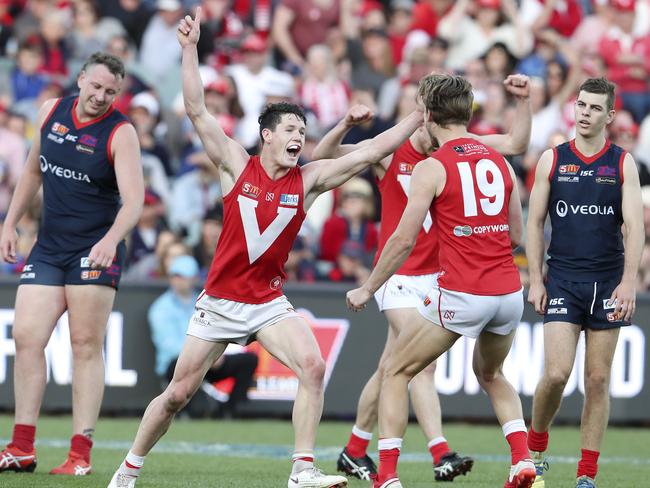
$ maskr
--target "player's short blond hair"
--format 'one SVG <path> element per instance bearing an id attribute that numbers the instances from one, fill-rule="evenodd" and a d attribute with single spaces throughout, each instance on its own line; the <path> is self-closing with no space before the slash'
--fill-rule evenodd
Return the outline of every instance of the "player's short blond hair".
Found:
<path id="1" fill-rule="evenodd" d="M 460 76 L 443 74 L 431 74 L 424 77 L 420 82 L 418 90 L 418 96 L 429 113 L 430 120 L 442 127 L 446 127 L 450 125 L 462 125 L 467 126 L 472 116 L 473 94 L 472 87 L 469 81 Z"/>

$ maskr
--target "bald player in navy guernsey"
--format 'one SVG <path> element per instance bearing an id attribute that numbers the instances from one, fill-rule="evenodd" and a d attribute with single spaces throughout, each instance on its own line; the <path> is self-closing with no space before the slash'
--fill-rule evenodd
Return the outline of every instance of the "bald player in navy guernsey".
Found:
<path id="1" fill-rule="evenodd" d="M 535 392 L 528 446 L 536 463 L 537 475 L 533 488 L 544 488 L 545 452 L 548 446 L 550 425 L 559 408 L 564 388 L 572 370 L 581 329 L 585 331 L 586 346 L 584 372 L 585 396 L 581 424 L 581 458 L 578 464 L 576 488 L 594 488 L 600 450 L 609 415 L 609 383 L 611 366 L 621 325 L 629 325 L 635 309 L 635 285 L 644 239 L 643 215 L 638 172 L 632 155 L 605 139 L 606 126 L 614 120 L 614 86 L 604 78 L 586 80 L 581 86 L 575 106 L 576 138 L 545 152 L 540 159 L 530 200 L 527 230 L 527 252 L 530 274 L 529 301 L 544 318 L 545 361 L 543 375 Z M 546 284 L 542 273 L 544 249 L 543 227 L 549 213 L 552 231 Z"/>
<path id="2" fill-rule="evenodd" d="M 43 190 L 42 218 L 37 240 L 23 269 L 16 299 L 13 332 L 16 349 L 14 370 L 15 424 L 11 442 L 0 454 L 0 471 L 34 472 L 37 462 L 34 446 L 35 428 L 46 383 L 46 365 L 44 351 L 58 318 L 67 310 L 73 359 L 73 427 L 69 454 L 65 462 L 52 470 L 51 474 L 84 475 L 91 473 L 90 452 L 104 388 L 103 339 L 124 263 L 125 251 L 124 238 L 136 224 L 142 211 L 144 192 L 139 143 L 134 127 L 112 105 L 122 86 L 125 74 L 123 63 L 112 55 L 95 53 L 83 66 L 78 79 L 79 95 L 45 102 L 38 113 L 38 132 L 28 156 L 24 171 L 17 184 L 0 237 L 0 251 L 5 262 L 16 263 L 16 226 L 41 186 Z"/>

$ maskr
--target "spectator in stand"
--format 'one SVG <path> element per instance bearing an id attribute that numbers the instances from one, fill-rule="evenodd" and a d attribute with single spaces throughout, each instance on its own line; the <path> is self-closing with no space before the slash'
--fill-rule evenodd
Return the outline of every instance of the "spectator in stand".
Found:
<path id="1" fill-rule="evenodd" d="M 522 0 L 521 4 L 520 13 L 521 19 L 525 26 L 536 33 L 548 27 L 552 29 L 562 36 L 566 38 L 570 37 L 574 32 L 581 21 L 583 16 L 583 12 L 580 4 L 580 0 Z"/>
<path id="2" fill-rule="evenodd" d="M 0 56 L 6 56 L 6 49 L 8 41 L 13 37 L 14 33 L 13 27 L 14 21 L 12 14 L 12 0 L 0 0 Z"/>
<path id="3" fill-rule="evenodd" d="M 327 276 L 330 281 L 339 282 L 349 282 L 359 284 L 364 282 L 370 274 L 370 263 L 366 252 L 362 244 L 356 241 L 350 240 L 344 243 L 336 259 L 335 267 L 331 269 Z"/>
<path id="4" fill-rule="evenodd" d="M 632 113 L 636 122 L 640 123 L 650 110 L 650 33 L 640 37 L 634 33 L 636 0 L 611 0 L 616 13 L 612 26 L 601 39 L 599 52 L 608 67 L 608 79 L 617 85 L 617 91 L 620 95 L 625 109 Z"/>
<path id="5" fill-rule="evenodd" d="M 580 55 L 589 54 L 598 54 L 600 41 L 612 24 L 615 16 L 615 11 L 610 4 L 610 0 L 598 0 L 593 2 L 594 13 L 586 17 L 584 17 L 573 34 L 571 40 L 572 46 Z"/>
<path id="6" fill-rule="evenodd" d="M 168 230 L 163 230 L 158 234 L 154 254 L 146 254 L 136 263 L 127 267 L 123 278 L 128 281 L 139 282 L 147 282 L 153 279 L 165 278 L 166 274 L 164 270 L 164 260 L 169 248 L 177 244 L 182 246 L 181 254 L 185 254 L 185 247 L 180 242 L 178 237 L 172 232 Z"/>
<path id="7" fill-rule="evenodd" d="M 485 53 L 484 58 L 488 79 L 492 81 L 500 81 L 506 79 L 509 75 L 514 73 L 514 69 L 518 60 L 509 50 L 506 45 L 501 42 L 497 42 L 490 47 Z"/>
<path id="8" fill-rule="evenodd" d="M 166 128 L 165 124 L 160 122 L 160 104 L 154 95 L 149 92 L 141 92 L 133 97 L 130 104 L 128 115 L 136 130 L 140 144 L 142 153 L 144 153 L 155 156 L 160 162 L 167 176 L 172 176 L 174 172 L 171 166 L 171 161 L 169 153 L 164 142 L 164 137 L 166 132 Z"/>
<path id="9" fill-rule="evenodd" d="M 232 9 L 230 0 L 203 0 L 201 4 L 203 15 L 201 25 L 201 34 L 197 46 L 200 63 L 207 64 L 220 68 L 230 64 L 237 52 L 237 46 L 247 27 Z"/>
<path id="10" fill-rule="evenodd" d="M 39 34 L 41 21 L 53 7 L 53 0 L 30 0 L 22 3 L 24 8 L 16 18 L 13 30 L 18 42 L 21 43 L 30 38 Z M 15 4 L 20 2 L 14 2 Z"/>
<path id="11" fill-rule="evenodd" d="M 194 166 L 195 170 L 185 173 L 176 179 L 173 184 L 168 216 L 171 229 L 178 234 L 183 236 L 186 243 L 193 247 L 200 241 L 202 222 L 208 211 L 221 201 L 221 188 L 219 184 L 219 173 L 217 167 L 212 163 L 204 149 L 191 154 L 186 161 Z"/>
<path id="12" fill-rule="evenodd" d="M 106 51 L 122 60 L 125 65 L 126 75 L 122 90 L 114 103 L 115 108 L 124 113 L 128 112 L 131 100 L 136 95 L 144 91 L 151 91 L 152 88 L 144 81 L 139 74 L 142 70 L 137 64 L 135 60 L 136 56 L 135 51 L 135 47 L 131 44 L 127 34 L 113 36 L 109 39 L 106 47 Z"/>
<path id="13" fill-rule="evenodd" d="M 514 0 L 458 0 L 449 13 L 442 18 L 438 26 L 438 35 L 450 42 L 448 66 L 456 71 L 462 69 L 468 61 L 483 56 L 493 44 L 500 42 L 507 47 L 508 51 L 519 59 L 529 54 L 533 46 L 533 37 L 520 20 Z M 475 7 L 474 16 L 471 15 L 473 6 Z"/>
<path id="14" fill-rule="evenodd" d="M 201 279 L 205 281 L 211 263 L 220 237 L 223 225 L 223 209 L 221 204 L 216 205 L 207 212 L 201 224 L 201 238 L 193 250 L 193 255 L 199 264 Z"/>
<path id="15" fill-rule="evenodd" d="M 390 0 L 390 11 L 388 25 L 387 29 L 391 46 L 391 50 L 393 58 L 393 65 L 398 66 L 402 61 L 404 52 L 404 48 L 407 42 L 407 38 L 413 23 L 413 12 L 415 5 L 414 0 Z"/>
<path id="16" fill-rule="evenodd" d="M 16 57 L 16 64 L 11 75 L 11 96 L 14 102 L 18 102 L 27 99 L 35 100 L 40 93 L 49 82 L 49 78 L 39 70 L 44 62 L 44 56 L 42 47 L 35 39 L 31 39 L 20 44 Z"/>
<path id="17" fill-rule="evenodd" d="M 25 139 L 4 127 L 0 126 L 0 214 L 3 220 L 8 207 L 11 197 L 23 167 L 24 162 L 27 155 L 27 147 Z"/>
<path id="18" fill-rule="evenodd" d="M 447 14 L 454 5 L 454 0 L 422 0 L 415 4 L 413 15 L 413 19 L 412 30 L 421 30 L 425 32 L 432 38 L 439 36 L 438 31 L 438 24 L 441 18 Z"/>
<path id="19" fill-rule="evenodd" d="M 268 43 L 258 35 L 252 33 L 244 39 L 241 48 L 243 58 L 242 63 L 228 66 L 225 71 L 234 81 L 237 91 L 240 105 L 244 115 L 236 130 L 236 139 L 250 152 L 255 152 L 259 141 L 258 124 L 258 117 L 266 101 L 266 92 L 269 86 L 279 82 L 293 84 L 293 80 L 290 75 L 267 65 L 268 55 Z"/>
<path id="20" fill-rule="evenodd" d="M 195 259 L 188 255 L 182 255 L 173 259 L 168 271 L 170 288 L 153 302 L 149 309 L 148 319 L 153 341 L 156 351 L 156 373 L 168 383 L 172 380 L 177 361 L 184 343 L 188 322 L 194 312 L 194 306 L 199 293 L 196 287 L 199 269 Z M 247 392 L 251 385 L 258 362 L 257 354 L 249 352 L 243 352 L 232 354 L 224 354 L 212 365 L 203 379 L 211 383 L 234 377 L 234 385 L 228 400 L 224 405 L 222 415 L 228 418 L 237 416 L 239 407 L 247 398 Z M 191 403 L 187 408 L 192 411 Z"/>
<path id="21" fill-rule="evenodd" d="M 43 49 L 44 57 L 44 61 L 40 69 L 52 79 L 63 85 L 68 81 L 68 68 L 67 64 L 70 56 L 70 50 L 66 38 L 68 31 L 69 18 L 68 12 L 62 9 L 51 8 L 40 21 L 40 32 L 38 37 Z"/>
<path id="22" fill-rule="evenodd" d="M 131 40 L 138 49 L 140 47 L 145 30 L 150 20 L 154 13 L 154 11 L 150 6 L 153 2 L 146 2 L 142 0 L 113 0 L 111 1 L 104 1 L 100 2 L 101 8 L 101 17 L 113 17 L 120 21 L 128 33 Z"/>
<path id="23" fill-rule="evenodd" d="M 322 43 L 326 41 L 329 30 L 338 26 L 341 20 L 341 0 L 281 0 L 274 13 L 272 31 L 271 35 L 282 59 L 278 65 L 282 65 L 285 60 L 295 67 L 300 68 L 304 65 L 308 49 L 313 45 Z"/>
<path id="24" fill-rule="evenodd" d="M 131 266 L 137 263 L 146 256 L 155 253 L 156 245 L 160 233 L 163 229 L 164 225 L 165 206 L 159 196 L 149 190 L 145 190 L 144 203 L 142 214 L 137 224 L 131 232 L 129 236 L 129 242 L 126 262 Z"/>
<path id="25" fill-rule="evenodd" d="M 338 122 L 348 111 L 350 92 L 348 87 L 337 75 L 331 50 L 327 46 L 320 44 L 311 47 L 307 54 L 306 76 L 300 91 L 301 104 L 313 111 L 321 127 L 328 128 Z"/>
<path id="26" fill-rule="evenodd" d="M 159 83 L 163 82 L 166 75 L 173 69 L 180 70 L 181 49 L 176 38 L 178 24 L 184 14 L 180 0 L 156 0 L 157 11 L 148 22 L 142 38 L 142 43 L 139 50 L 139 60 L 141 65 L 145 69 L 151 80 Z"/>
<path id="27" fill-rule="evenodd" d="M 360 177 L 355 177 L 342 185 L 340 189 L 340 200 L 337 211 L 325 223 L 321 234 L 320 247 L 320 259 L 335 264 L 344 244 L 348 241 L 358 242 L 369 256 L 373 256 L 378 242 L 378 235 L 376 227 L 373 221 L 375 207 L 373 190 L 371 184 L 366 180 Z"/>
<path id="28" fill-rule="evenodd" d="M 70 58 L 76 60 L 84 60 L 96 51 L 101 51 L 105 50 L 108 41 L 114 36 L 127 34 L 124 28 L 117 19 L 109 18 L 100 19 L 100 14 L 98 5 L 96 0 L 77 0 L 72 3 L 73 25 L 70 33 L 71 49 Z"/>

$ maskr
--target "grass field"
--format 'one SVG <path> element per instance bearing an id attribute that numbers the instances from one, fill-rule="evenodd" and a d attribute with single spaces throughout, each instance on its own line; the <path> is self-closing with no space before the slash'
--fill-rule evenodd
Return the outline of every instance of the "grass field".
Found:
<path id="1" fill-rule="evenodd" d="M 170 487 L 251 488 L 285 487 L 290 468 L 292 434 L 290 422 L 283 421 L 252 420 L 240 421 L 181 421 L 176 422 L 147 459 L 138 488 Z M 81 478 L 54 477 L 47 474 L 50 469 L 63 461 L 67 452 L 71 421 L 69 417 L 44 417 L 38 423 L 38 467 L 35 474 L 0 473 L 0 488 L 27 487 L 105 487 L 130 446 L 138 424 L 138 419 L 102 419 L 98 425 L 92 462 L 95 474 Z M 502 488 L 510 459 L 507 446 L 498 426 L 447 424 L 445 434 L 452 448 L 476 457 L 474 469 L 468 476 L 457 478 L 450 487 Z M 598 478 L 600 488 L 635 488 L 650 487 L 650 430 L 638 428 L 610 428 L 606 436 Z M 574 488 L 576 457 L 579 453 L 579 431 L 572 427 L 557 427 L 551 433 L 551 468 L 546 477 L 546 488 Z M 405 488 L 426 488 L 435 484 L 428 454 L 422 435 L 412 423 L 407 433 L 400 468 L 400 476 Z M 334 472 L 336 457 L 349 434 L 350 424 L 342 422 L 324 422 L 320 429 L 316 454 L 318 466 L 327 472 Z M 0 435 L 3 445 L 12 430 L 13 417 L 0 416 Z M 367 487 L 368 483 L 354 479 L 349 482 L 349 488 Z"/>

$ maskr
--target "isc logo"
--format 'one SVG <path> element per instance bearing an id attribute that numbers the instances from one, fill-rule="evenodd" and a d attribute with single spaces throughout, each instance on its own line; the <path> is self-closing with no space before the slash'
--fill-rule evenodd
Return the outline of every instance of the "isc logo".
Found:
<path id="1" fill-rule="evenodd" d="M 549 301 L 549 305 L 552 306 L 559 305 L 563 305 L 564 303 L 564 298 L 554 298 Z"/>
<path id="2" fill-rule="evenodd" d="M 594 172 L 593 170 L 584 170 L 580 172 L 580 176 L 593 176 Z"/>

